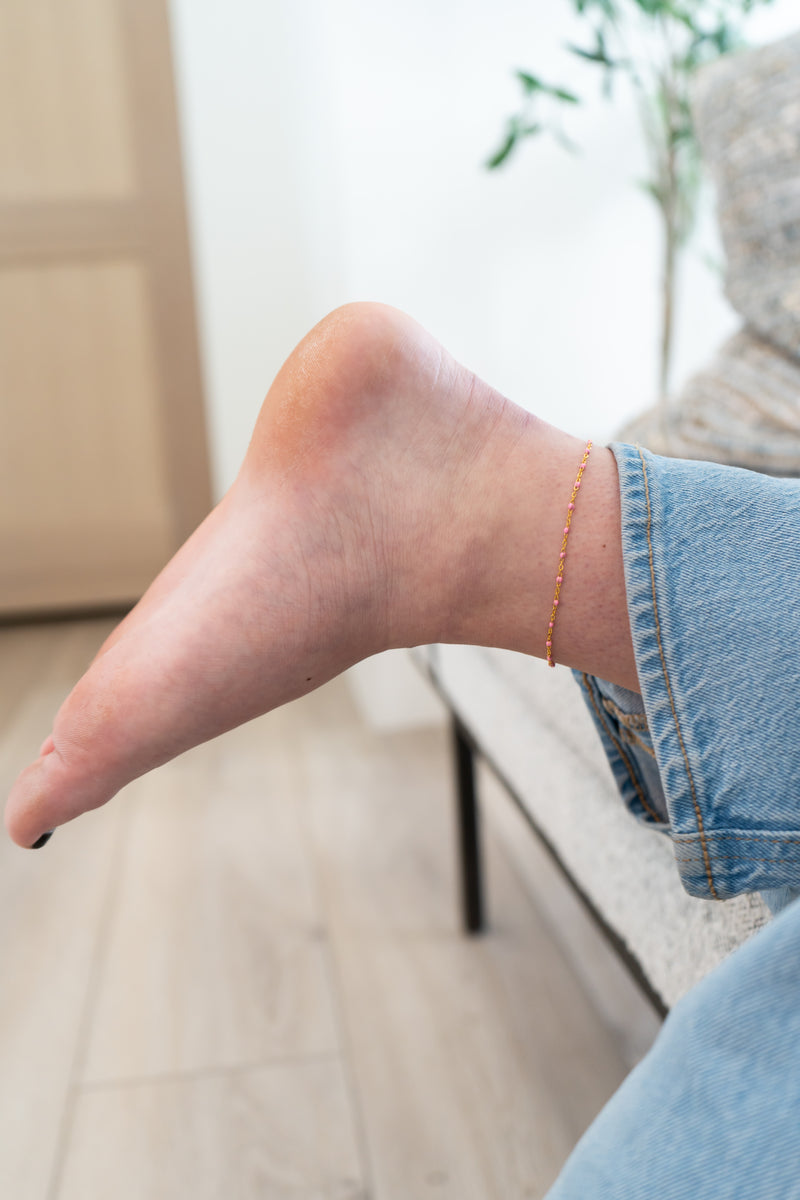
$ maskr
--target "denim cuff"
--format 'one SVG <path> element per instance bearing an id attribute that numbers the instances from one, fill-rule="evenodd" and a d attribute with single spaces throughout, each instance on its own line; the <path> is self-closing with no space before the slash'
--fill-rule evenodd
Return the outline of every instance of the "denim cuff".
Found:
<path id="1" fill-rule="evenodd" d="M 693 896 L 720 900 L 755 890 L 800 886 L 800 719 L 797 642 L 800 629 L 800 483 L 715 464 L 664 458 L 632 445 L 611 445 L 619 470 L 626 594 L 644 715 L 637 714 L 635 695 L 591 677 L 578 676 L 623 796 L 634 814 L 670 834 L 683 887 Z"/>

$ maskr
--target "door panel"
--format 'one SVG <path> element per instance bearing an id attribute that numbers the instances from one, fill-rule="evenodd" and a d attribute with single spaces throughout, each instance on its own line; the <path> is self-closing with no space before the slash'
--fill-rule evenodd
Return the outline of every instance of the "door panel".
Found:
<path id="1" fill-rule="evenodd" d="M 29 201 L 128 195 L 134 190 L 136 176 L 126 82 L 127 65 L 118 4 L 104 0 L 4 0 L 0 8 L 0 85 L 3 101 L 0 107 L 0 200 Z"/>
<path id="2" fill-rule="evenodd" d="M 210 490 L 201 385 L 170 61 L 169 32 L 163 0 L 4 0 L 0 8 L 0 615 L 129 603 L 135 599 L 210 507 Z"/>
<path id="3" fill-rule="evenodd" d="M 49 574 L 65 602 L 79 594 L 81 573 L 89 573 L 97 601 L 105 604 L 130 598 L 133 571 L 146 580 L 155 574 L 171 550 L 172 537 L 157 384 L 144 271 L 139 263 L 107 260 L 93 263 L 17 268 L 0 273 L 0 392 L 3 396 L 5 435 L 0 442 L 0 541 L 6 548 L 0 570 L 4 603 L 13 609 L 23 604 L 27 591 Z M 13 578 L 7 573 L 10 547 L 16 567 Z"/>

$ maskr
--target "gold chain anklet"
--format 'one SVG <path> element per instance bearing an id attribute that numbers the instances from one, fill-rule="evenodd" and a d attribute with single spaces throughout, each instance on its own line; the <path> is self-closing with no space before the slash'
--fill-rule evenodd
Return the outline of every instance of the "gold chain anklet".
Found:
<path id="1" fill-rule="evenodd" d="M 560 601 L 560 593 L 563 582 L 567 544 L 573 514 L 577 495 L 581 487 L 582 478 L 592 446 L 593 441 L 589 440 L 579 467 L 568 507 L 559 559 L 552 610 L 550 616 L 546 641 L 546 657 L 548 665 L 554 668 L 556 664 L 552 655 L 553 635 L 556 618 Z"/>

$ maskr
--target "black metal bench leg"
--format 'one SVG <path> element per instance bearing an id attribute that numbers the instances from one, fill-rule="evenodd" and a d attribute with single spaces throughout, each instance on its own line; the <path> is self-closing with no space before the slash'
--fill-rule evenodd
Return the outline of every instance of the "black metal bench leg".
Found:
<path id="1" fill-rule="evenodd" d="M 464 931 L 472 934 L 481 932 L 485 928 L 481 863 L 479 815 L 475 782 L 474 751 L 463 727 L 456 716 L 452 716 L 452 735 L 457 794 L 457 808 L 462 917 Z"/>

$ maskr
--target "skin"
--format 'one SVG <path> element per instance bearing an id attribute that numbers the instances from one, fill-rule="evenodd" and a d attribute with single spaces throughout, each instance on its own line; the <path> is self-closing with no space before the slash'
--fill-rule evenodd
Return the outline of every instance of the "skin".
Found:
<path id="1" fill-rule="evenodd" d="M 366 656 L 394 647 L 443 642 L 497 646 L 543 657 L 566 508 L 585 445 L 520 409 L 460 365 L 413 320 L 386 306 L 359 303 L 335 311 L 307 335 L 282 367 L 263 404 L 244 463 L 232 488 L 152 584 L 140 602 L 113 632 L 59 711 L 37 759 L 20 774 L 7 801 L 7 833 L 19 846 L 32 846 L 42 833 L 109 801 L 125 784 L 189 748 L 310 691 Z M 596 445 L 590 457 L 573 518 L 553 652 L 557 661 L 638 690 L 624 590 L 617 474 L 612 452 Z"/>

